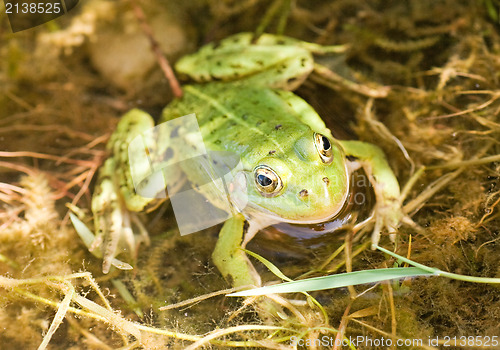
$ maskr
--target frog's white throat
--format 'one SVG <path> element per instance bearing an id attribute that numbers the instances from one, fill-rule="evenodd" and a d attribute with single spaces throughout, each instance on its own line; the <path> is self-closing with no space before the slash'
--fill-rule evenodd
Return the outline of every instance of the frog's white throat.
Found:
<path id="1" fill-rule="evenodd" d="M 327 221 L 337 216 L 344 206 L 343 204 L 336 210 L 332 212 L 327 216 L 314 219 L 302 219 L 302 220 L 282 218 L 276 214 L 262 208 L 256 209 L 247 207 L 243 213 L 245 216 L 249 225 L 246 232 L 243 240 L 242 247 L 245 248 L 246 244 L 261 230 L 269 226 L 284 222 L 295 224 L 314 224 Z"/>
<path id="2" fill-rule="evenodd" d="M 284 218 L 275 213 L 261 207 L 255 208 L 248 206 L 244 209 L 243 213 L 249 224 L 243 243 L 243 247 L 262 229 L 272 225 L 284 222 L 295 224 L 315 224 L 325 222 L 334 218 L 342 211 L 346 204 L 349 192 L 349 186 L 347 186 L 347 190 L 340 205 L 332 210 L 328 211 L 326 215 L 314 218 L 292 219 Z"/>

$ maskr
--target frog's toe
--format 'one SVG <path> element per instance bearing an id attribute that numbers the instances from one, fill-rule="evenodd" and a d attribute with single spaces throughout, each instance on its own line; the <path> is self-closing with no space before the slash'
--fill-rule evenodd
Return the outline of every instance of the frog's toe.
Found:
<path id="1" fill-rule="evenodd" d="M 123 269 L 116 265 L 116 256 L 123 252 L 128 252 L 134 261 L 137 255 L 138 249 L 142 243 L 149 244 L 149 237 L 147 231 L 134 213 L 130 213 L 126 209 L 111 216 L 113 221 L 108 228 L 103 228 L 102 230 L 104 238 L 102 244 L 101 249 L 103 253 L 103 265 L 102 267 L 103 273 L 108 273 L 112 264 L 113 265 Z"/>
<path id="2" fill-rule="evenodd" d="M 372 242 L 372 249 L 376 248 L 380 240 L 381 233 L 383 229 L 387 230 L 390 239 L 393 243 L 395 241 L 396 235 L 397 230 L 401 223 L 404 222 L 406 216 L 405 216 L 399 203 L 400 202 L 396 200 L 392 200 L 387 202 L 383 204 L 377 204 L 374 211 L 375 223 L 371 238 Z"/>
<path id="3" fill-rule="evenodd" d="M 70 213 L 70 218 L 77 233 L 80 237 L 85 245 L 88 249 L 94 256 L 98 258 L 102 258 L 102 252 L 101 248 L 103 241 L 102 236 L 96 237 L 92 231 L 75 215 L 72 213 Z M 112 256 L 109 257 L 107 263 L 116 267 L 122 270 L 127 270 L 132 269 L 132 266 L 115 258 Z M 106 268 L 109 270 L 110 265 Z"/>

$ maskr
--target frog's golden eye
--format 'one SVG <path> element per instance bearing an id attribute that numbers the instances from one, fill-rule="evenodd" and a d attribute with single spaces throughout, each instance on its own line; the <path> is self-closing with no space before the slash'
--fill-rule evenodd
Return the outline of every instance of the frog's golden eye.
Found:
<path id="1" fill-rule="evenodd" d="M 322 162 L 326 164 L 330 164 L 333 160 L 332 145 L 329 139 L 325 136 L 321 134 L 315 132 L 314 137 L 315 145 L 318 152 L 321 158 Z"/>
<path id="2" fill-rule="evenodd" d="M 281 179 L 273 169 L 268 166 L 264 165 L 259 165 L 254 169 L 254 173 L 255 183 L 257 188 L 262 195 L 266 197 L 272 197 L 278 195 L 283 186 Z"/>

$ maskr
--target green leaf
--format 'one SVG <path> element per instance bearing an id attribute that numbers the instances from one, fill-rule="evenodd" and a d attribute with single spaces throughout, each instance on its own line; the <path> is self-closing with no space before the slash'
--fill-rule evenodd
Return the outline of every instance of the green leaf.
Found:
<path id="1" fill-rule="evenodd" d="M 423 269 L 414 267 L 408 268 L 387 268 L 359 271 L 307 279 L 258 288 L 229 294 L 228 296 L 250 296 L 263 295 L 273 293 L 284 293 L 301 292 L 322 290 L 376 282 L 387 280 L 409 277 L 424 276 L 434 275 Z"/>

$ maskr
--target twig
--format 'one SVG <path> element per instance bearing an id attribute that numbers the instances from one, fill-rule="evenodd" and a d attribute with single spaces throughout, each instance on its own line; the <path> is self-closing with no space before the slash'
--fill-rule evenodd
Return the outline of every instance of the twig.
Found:
<path id="1" fill-rule="evenodd" d="M 131 0 L 130 2 L 134 11 L 134 13 L 144 33 L 150 42 L 151 48 L 157 60 L 160 67 L 164 73 L 169 83 L 173 93 L 176 98 L 182 98 L 183 92 L 177 79 L 166 57 L 162 53 L 158 42 L 155 40 L 152 29 L 147 22 L 145 15 L 142 9 L 135 0 Z"/>

